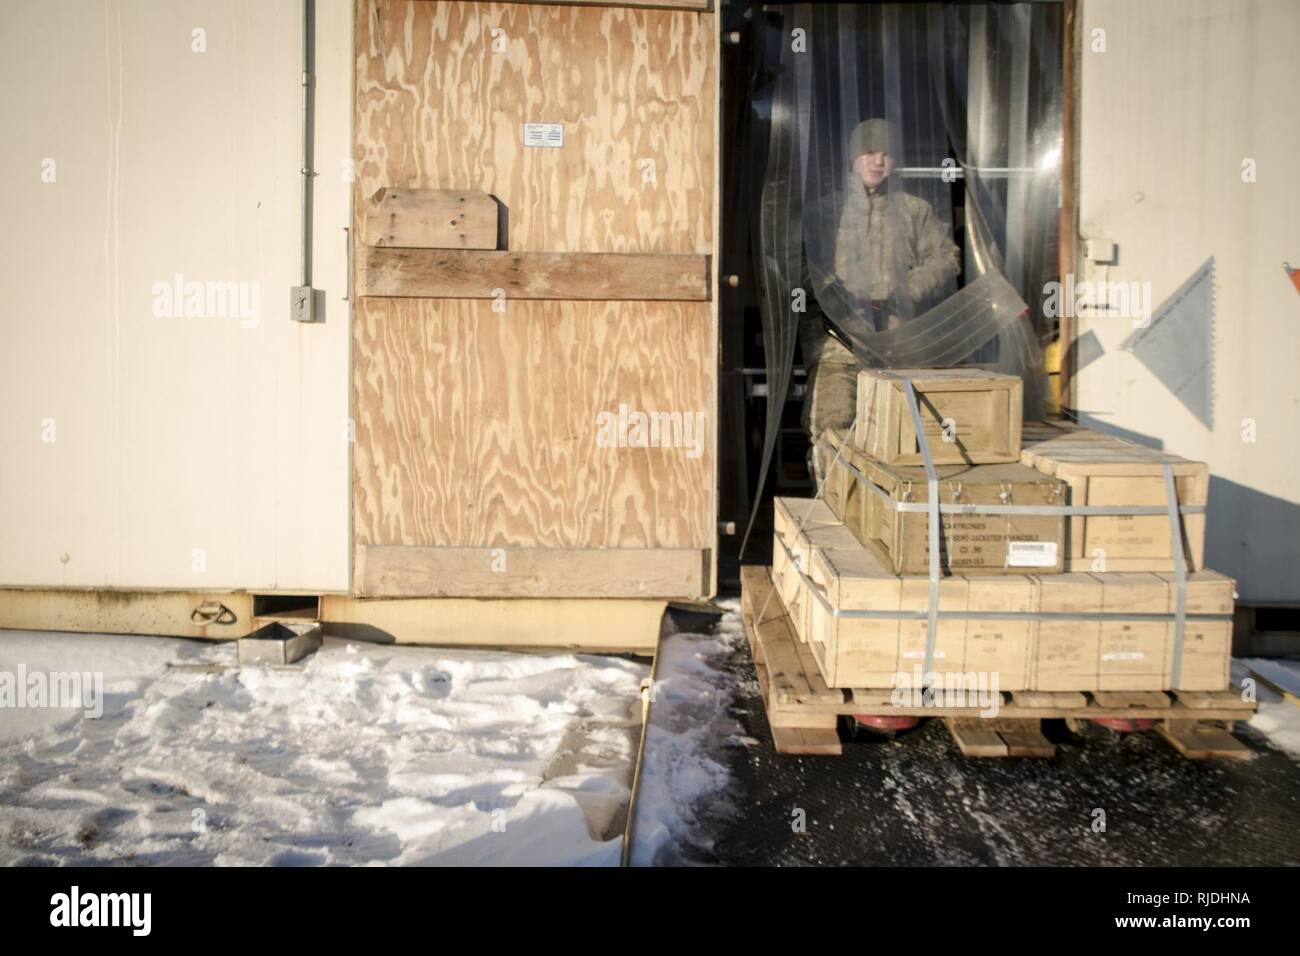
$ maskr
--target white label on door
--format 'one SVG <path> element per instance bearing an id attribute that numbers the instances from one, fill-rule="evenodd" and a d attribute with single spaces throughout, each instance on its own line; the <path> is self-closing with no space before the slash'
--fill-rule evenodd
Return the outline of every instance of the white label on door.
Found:
<path id="1" fill-rule="evenodd" d="M 1007 565 L 1013 567 L 1055 567 L 1057 563 L 1057 542 L 1036 542 L 1014 541 L 1009 543 Z"/>
<path id="2" fill-rule="evenodd" d="M 564 127 L 562 123 L 523 123 L 523 143 L 525 147 L 539 147 L 560 148 L 564 147 Z"/>

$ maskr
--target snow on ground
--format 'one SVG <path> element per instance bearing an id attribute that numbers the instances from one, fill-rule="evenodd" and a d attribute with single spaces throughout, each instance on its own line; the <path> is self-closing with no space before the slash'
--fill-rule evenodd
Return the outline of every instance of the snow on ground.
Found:
<path id="1" fill-rule="evenodd" d="M 1264 685 L 1257 686 L 1258 711 L 1249 722 L 1249 726 L 1266 736 L 1271 744 L 1300 761 L 1300 660 L 1248 658 L 1241 661 L 1234 661 L 1233 682 L 1236 687 L 1253 671 L 1289 695 L 1285 696 Z"/>
<path id="2" fill-rule="evenodd" d="M 279 864 L 618 864 L 637 737 L 640 682 L 650 674 L 646 665 L 617 658 L 386 646 L 329 641 L 317 655 L 289 670 L 237 666 L 235 645 L 154 638 L 0 631 L 0 863 Z M 663 637 L 634 824 L 633 864 L 673 864 L 706 855 L 711 845 L 701 818 L 737 813 L 730 787 L 727 749 L 769 745 L 748 737 L 734 716 L 738 678 L 729 661 L 745 640 L 737 601 L 731 599 L 717 628 Z M 103 674 L 103 715 L 89 720 L 80 710 L 3 706 L 3 677 L 22 666 L 30 672 L 87 671 Z M 1278 747 L 1300 758 L 1300 705 L 1260 685 L 1258 714 L 1249 723 Z M 1300 661 L 1235 661 L 1234 685 L 1249 674 L 1243 663 L 1293 695 L 1300 686 Z"/>
<path id="3" fill-rule="evenodd" d="M 640 717 L 639 687 L 649 666 L 623 659 L 565 654 L 526 654 L 326 642 L 322 650 L 296 668 L 238 667 L 234 645 L 155 638 L 0 631 L 0 675 L 25 670 L 103 672 L 103 716 L 90 720 L 78 709 L 0 707 L 0 863 L 275 864 L 618 864 Z"/>
<path id="4" fill-rule="evenodd" d="M 713 814 L 727 801 L 729 775 L 723 751 L 727 746 L 757 746 L 759 742 L 743 736 L 742 726 L 730 715 L 735 698 L 735 675 L 728 670 L 728 654 L 746 640 L 737 599 L 717 601 L 727 611 L 711 634 L 679 633 L 662 637 L 635 814 L 630 861 L 632 865 L 660 865 L 680 863 L 692 849 L 709 849 L 708 839 L 696 825 L 698 810 L 708 806 Z"/>

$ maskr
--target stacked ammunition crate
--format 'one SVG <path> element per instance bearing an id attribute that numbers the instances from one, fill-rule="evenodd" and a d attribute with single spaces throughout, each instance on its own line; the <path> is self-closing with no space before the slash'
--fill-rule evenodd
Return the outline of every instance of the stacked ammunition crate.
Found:
<path id="1" fill-rule="evenodd" d="M 815 451 L 823 484 L 819 499 L 776 499 L 773 583 L 828 687 L 889 688 L 900 673 L 996 672 L 1005 691 L 1221 691 L 1228 687 L 1234 581 L 1202 566 L 1208 472 L 1204 465 L 1065 423 L 1030 423 L 1021 428 L 1021 379 L 972 369 L 861 372 L 856 427 L 851 434 L 821 436 Z"/>

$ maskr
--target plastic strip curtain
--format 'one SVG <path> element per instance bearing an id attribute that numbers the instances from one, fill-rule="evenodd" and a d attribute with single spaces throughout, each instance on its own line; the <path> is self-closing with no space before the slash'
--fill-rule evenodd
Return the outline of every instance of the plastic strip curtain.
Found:
<path id="1" fill-rule="evenodd" d="M 802 186 L 803 164 L 793 106 L 795 99 L 793 71 L 781 69 L 781 36 L 760 27 L 754 31 L 756 72 L 751 95 L 754 160 L 761 170 L 756 197 L 758 214 L 750 219 L 758 285 L 767 383 L 767 419 L 758 482 L 748 523 L 739 554 L 743 556 L 758 513 L 790 381 L 798 329 L 797 315 L 789 310 L 794 287 L 799 279 L 802 242 Z"/>
<path id="2" fill-rule="evenodd" d="M 964 176 L 966 223 L 966 273 L 973 276 L 994 270 L 1004 276 L 1029 307 L 1028 318 L 1035 340 L 1024 326 L 1000 332 L 995 367 L 1026 375 L 1026 419 L 1041 417 L 1041 360 L 1036 346 L 1053 332 L 1042 310 L 1047 283 L 1059 279 L 1060 168 L 1062 145 L 1062 7 L 1054 3 L 928 5 L 929 58 L 949 139 Z"/>
<path id="3" fill-rule="evenodd" d="M 764 45 L 763 65 L 755 75 L 750 104 L 756 117 L 769 117 L 756 242 L 769 388 L 761 489 L 783 407 L 799 326 L 806 363 L 837 361 L 887 368 L 976 364 L 1024 376 L 1027 417 L 1040 416 L 1043 385 L 1040 340 L 1051 329 L 1039 328 L 1045 281 L 1055 277 L 1061 129 L 1060 6 L 1052 3 L 980 4 L 870 4 L 765 4 L 757 33 Z M 965 200 L 954 230 L 954 196 Z"/>

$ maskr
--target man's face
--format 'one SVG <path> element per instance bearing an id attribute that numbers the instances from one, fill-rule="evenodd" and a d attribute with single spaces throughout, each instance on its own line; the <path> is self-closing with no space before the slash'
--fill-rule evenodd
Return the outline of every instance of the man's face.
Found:
<path id="1" fill-rule="evenodd" d="M 894 160 L 887 152 L 877 151 L 863 154 L 857 157 L 854 164 L 854 169 L 868 188 L 877 188 L 890 174 L 894 166 Z"/>

